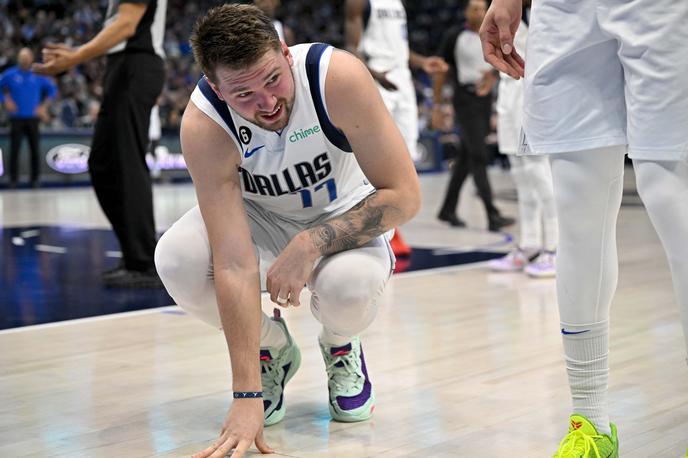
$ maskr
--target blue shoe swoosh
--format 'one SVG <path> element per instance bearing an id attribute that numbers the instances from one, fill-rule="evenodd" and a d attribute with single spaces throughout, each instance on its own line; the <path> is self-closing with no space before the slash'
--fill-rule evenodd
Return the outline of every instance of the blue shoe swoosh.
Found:
<path id="1" fill-rule="evenodd" d="M 566 331 L 563 327 L 561 330 L 562 334 L 567 335 L 572 335 L 585 333 L 590 331 L 591 330 L 575 331 Z"/>
<path id="2" fill-rule="evenodd" d="M 260 149 L 265 147 L 265 145 L 260 145 L 262 146 L 259 146 L 250 150 L 245 151 L 244 154 L 244 158 L 248 158 L 250 157 Z"/>

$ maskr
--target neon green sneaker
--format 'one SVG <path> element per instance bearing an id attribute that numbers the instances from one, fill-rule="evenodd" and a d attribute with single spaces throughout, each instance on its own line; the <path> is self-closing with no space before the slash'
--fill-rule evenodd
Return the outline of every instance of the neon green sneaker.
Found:
<path id="1" fill-rule="evenodd" d="M 271 319 L 283 328 L 288 343 L 281 348 L 267 347 L 260 348 L 260 358 L 264 411 L 264 425 L 269 426 L 279 422 L 284 418 L 286 411 L 286 406 L 284 402 L 284 388 L 286 384 L 295 374 L 301 363 L 301 353 L 289 333 L 284 320 L 280 317 L 278 312 Z"/>
<path id="2" fill-rule="evenodd" d="M 553 458 L 619 458 L 619 445 L 616 426 L 614 424 L 610 424 L 612 435 L 599 434 L 596 429 L 588 419 L 574 413 L 570 418 L 570 425 L 569 432 L 560 443 L 558 449 Z"/>
<path id="3" fill-rule="evenodd" d="M 368 376 L 363 352 L 359 338 L 355 336 L 350 343 L 339 347 L 328 347 L 320 342 L 320 347 L 325 363 L 328 377 L 329 407 L 330 414 L 334 420 L 342 422 L 355 422 L 367 420 L 372 416 L 375 405 L 375 395 Z"/>

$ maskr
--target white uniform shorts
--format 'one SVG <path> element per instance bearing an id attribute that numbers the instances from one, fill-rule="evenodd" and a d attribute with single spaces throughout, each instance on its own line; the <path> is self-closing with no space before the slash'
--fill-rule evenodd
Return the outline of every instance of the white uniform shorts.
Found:
<path id="1" fill-rule="evenodd" d="M 329 214 L 307 223 L 292 220 L 264 209 L 249 200 L 244 200 L 244 205 L 249 221 L 252 240 L 256 257 L 259 263 L 261 290 L 265 291 L 267 272 L 270 267 L 294 236 L 308 227 L 316 226 L 336 216 Z M 164 245 L 174 251 L 190 253 L 180 257 L 192 259 L 202 256 L 207 257 L 207 268 L 205 272 L 208 279 L 212 278 L 212 266 L 211 251 L 206 228 L 199 207 L 195 206 L 180 218 L 163 236 L 167 241 Z M 389 242 L 393 234 L 393 230 L 371 240 L 363 246 L 347 251 L 353 253 L 360 252 L 379 259 L 379 265 L 387 265 L 390 277 L 395 265 L 395 258 Z M 156 264 L 159 258 L 167 258 L 156 251 Z M 166 251 L 159 248 L 164 244 L 160 243 L 158 251 Z M 190 276 L 197 272 L 189 272 Z"/>
<path id="2" fill-rule="evenodd" d="M 499 151 L 504 154 L 516 154 L 519 150 L 519 137 L 522 124 L 523 100 L 523 81 L 510 78 L 501 77 L 499 85 L 497 104 L 497 132 Z"/>
<path id="3" fill-rule="evenodd" d="M 617 145 L 628 145 L 629 156 L 636 159 L 659 160 L 688 159 L 688 0 L 540 0 L 533 3 L 528 39 L 525 78 L 524 134 L 521 139 L 521 152 L 540 154 L 577 151 Z"/>
<path id="4" fill-rule="evenodd" d="M 410 153 L 411 157 L 414 161 L 419 159 L 417 151 L 417 144 L 419 135 L 418 110 L 416 99 L 416 94 L 410 71 L 407 67 L 394 69 L 386 74 L 387 79 L 398 87 L 396 91 L 390 91 L 385 89 L 378 85 L 382 98 L 388 110 L 391 114 L 402 135 Z"/>
<path id="5" fill-rule="evenodd" d="M 289 219 L 268 211 L 248 200 L 244 200 L 246 210 L 249 220 L 254 247 L 259 263 L 261 283 L 261 289 L 265 289 L 265 281 L 268 269 L 294 236 L 308 227 L 312 227 L 321 224 L 335 215 L 325 215 L 310 223 L 306 224 Z M 391 231 L 370 241 L 366 244 L 354 250 L 363 250 L 374 256 L 388 261 L 390 276 L 394 268 L 395 258 L 389 242 L 392 235 Z"/>

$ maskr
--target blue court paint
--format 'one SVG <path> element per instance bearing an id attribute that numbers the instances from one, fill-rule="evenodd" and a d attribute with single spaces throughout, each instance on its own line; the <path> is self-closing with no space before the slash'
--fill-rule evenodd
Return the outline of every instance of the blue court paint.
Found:
<path id="1" fill-rule="evenodd" d="M 397 258 L 394 272 L 397 273 L 461 265 L 486 261 L 504 256 L 505 252 L 479 251 L 454 252 L 434 249 L 420 248 L 414 248 L 410 257 L 402 258 Z"/>
<path id="2" fill-rule="evenodd" d="M 128 290 L 106 289 L 102 286 L 100 276 L 103 271 L 115 267 L 118 263 L 118 259 L 106 256 L 106 252 L 117 251 L 119 247 L 111 230 L 81 228 L 62 226 L 30 226 L 15 228 L 0 228 L 0 329 L 5 329 L 60 321 L 172 305 L 173 301 L 163 289 L 148 289 Z M 502 252 L 455 252 L 415 247 L 410 257 L 398 259 L 395 273 L 480 262 L 502 256 Z"/>
<path id="3" fill-rule="evenodd" d="M 105 257 L 105 252 L 119 249 L 113 233 L 108 230 L 103 230 L 63 227 L 42 227 L 32 226 L 19 228 L 0 228 L 0 329 L 53 322 L 170 305 L 174 303 L 164 290 L 111 290 L 103 288 L 100 278 L 102 271 L 114 268 L 119 260 Z M 67 252 L 61 253 L 36 250 L 36 245 L 63 247 Z M 20 233 L 33 229 L 39 230 L 38 234 L 28 238 L 22 238 Z M 12 244 L 12 238 L 24 241 L 21 245 Z"/>

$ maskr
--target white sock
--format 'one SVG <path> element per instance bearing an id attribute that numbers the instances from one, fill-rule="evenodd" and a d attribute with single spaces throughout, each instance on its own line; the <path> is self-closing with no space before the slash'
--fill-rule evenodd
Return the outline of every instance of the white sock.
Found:
<path id="1" fill-rule="evenodd" d="M 287 339 L 282 327 L 278 325 L 275 321 L 271 319 L 264 313 L 262 313 L 261 326 L 261 332 L 260 343 L 261 347 L 281 348 L 287 344 Z"/>
<path id="2" fill-rule="evenodd" d="M 607 401 L 609 367 L 608 362 L 608 347 L 609 331 L 608 320 L 590 325 L 573 325 L 565 323 L 561 324 L 567 371 L 573 403 L 573 413 L 581 415 L 589 419 L 600 434 L 611 435 Z"/>

